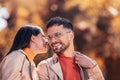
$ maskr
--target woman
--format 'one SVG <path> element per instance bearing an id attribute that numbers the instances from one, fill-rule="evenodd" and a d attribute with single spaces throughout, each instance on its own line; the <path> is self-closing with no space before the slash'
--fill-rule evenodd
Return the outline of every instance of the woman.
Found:
<path id="1" fill-rule="evenodd" d="M 26 26 L 21 27 L 19 30 L 16 35 L 12 46 L 6 57 L 3 59 L 0 65 L 0 80 L 38 80 L 38 76 L 36 71 L 35 68 L 36 68 L 34 62 L 33 63 L 33 58 L 34 58 L 36 54 L 38 54 L 42 53 L 47 52 L 47 48 L 46 43 L 44 36 L 44 34 L 41 28 L 36 26 L 28 25 L 24 25 Z"/>

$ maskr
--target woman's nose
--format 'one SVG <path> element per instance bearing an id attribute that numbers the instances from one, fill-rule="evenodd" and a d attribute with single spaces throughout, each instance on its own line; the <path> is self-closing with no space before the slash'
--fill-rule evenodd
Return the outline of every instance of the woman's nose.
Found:
<path id="1" fill-rule="evenodd" d="M 45 45 L 48 45 L 48 41 L 45 37 L 44 41 Z"/>

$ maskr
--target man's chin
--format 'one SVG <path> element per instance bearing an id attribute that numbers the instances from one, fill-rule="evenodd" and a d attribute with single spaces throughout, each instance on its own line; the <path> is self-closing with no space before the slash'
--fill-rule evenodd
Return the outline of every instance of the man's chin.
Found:
<path id="1" fill-rule="evenodd" d="M 58 54 L 56 55 L 63 54 L 61 52 L 55 54 Z"/>
<path id="2" fill-rule="evenodd" d="M 53 51 L 57 54 L 60 54 L 61 52 L 62 51 L 55 50 Z"/>

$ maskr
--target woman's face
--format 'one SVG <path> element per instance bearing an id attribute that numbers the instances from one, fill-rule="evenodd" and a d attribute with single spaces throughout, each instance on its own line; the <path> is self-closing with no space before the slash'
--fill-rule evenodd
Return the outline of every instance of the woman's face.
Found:
<path id="1" fill-rule="evenodd" d="M 36 49 L 38 52 L 37 54 L 46 53 L 47 51 L 47 44 L 44 34 L 39 33 L 37 36 L 34 36 L 34 45 Z"/>

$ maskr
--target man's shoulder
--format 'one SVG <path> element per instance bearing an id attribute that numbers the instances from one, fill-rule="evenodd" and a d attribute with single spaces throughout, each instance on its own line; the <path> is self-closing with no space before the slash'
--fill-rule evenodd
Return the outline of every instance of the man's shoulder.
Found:
<path id="1" fill-rule="evenodd" d="M 58 56 L 55 54 L 51 57 L 41 61 L 38 65 L 39 66 L 51 66 L 57 63 L 58 61 Z"/>
<path id="2" fill-rule="evenodd" d="M 49 57 L 51 58 L 48 58 L 44 60 L 43 60 L 37 65 L 45 65 L 49 64 L 49 65 L 53 63 L 53 57 Z"/>

